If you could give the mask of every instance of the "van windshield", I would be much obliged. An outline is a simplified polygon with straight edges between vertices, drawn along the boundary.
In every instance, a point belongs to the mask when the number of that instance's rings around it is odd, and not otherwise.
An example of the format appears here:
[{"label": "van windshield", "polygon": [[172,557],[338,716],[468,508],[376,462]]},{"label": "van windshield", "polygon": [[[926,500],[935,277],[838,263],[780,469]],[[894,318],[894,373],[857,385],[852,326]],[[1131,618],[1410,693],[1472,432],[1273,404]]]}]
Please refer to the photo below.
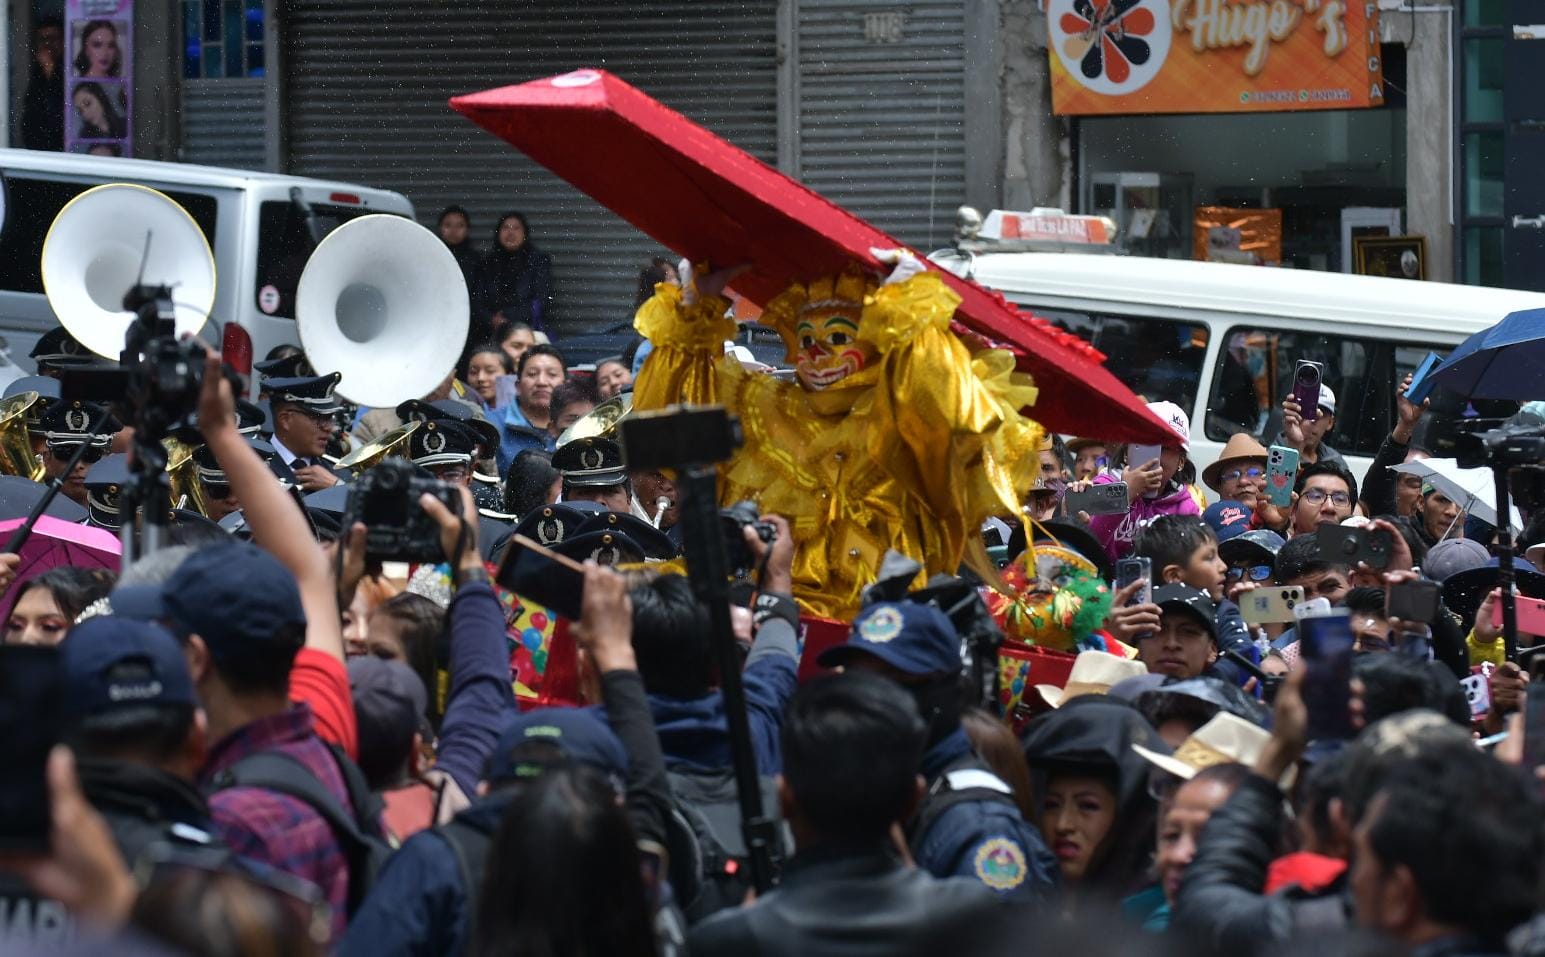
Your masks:
[{"label": "van windshield", "polygon": [[[271,316],[294,319],[295,294],[302,272],[315,247],[306,217],[296,205],[287,201],[268,201],[260,205],[256,279],[253,293],[258,311]],[[312,203],[310,207],[323,238],[340,225],[352,219],[375,212],[369,208]]]},{"label": "van windshield", "polygon": [[[44,293],[40,267],[42,249],[52,223],[63,207],[80,193],[103,183],[43,179],[14,175],[6,178],[6,200],[4,229],[0,229],[0,291],[31,293]],[[189,212],[213,249],[215,242],[218,201],[214,195],[158,188]]]},{"label": "van windshield", "polygon": [[1107,356],[1105,367],[1133,391],[1149,402],[1170,401],[1189,411],[1194,407],[1208,345],[1208,329],[1205,325],[1145,317],[1034,307],[1032,311],[1061,329],[1078,335]]}]

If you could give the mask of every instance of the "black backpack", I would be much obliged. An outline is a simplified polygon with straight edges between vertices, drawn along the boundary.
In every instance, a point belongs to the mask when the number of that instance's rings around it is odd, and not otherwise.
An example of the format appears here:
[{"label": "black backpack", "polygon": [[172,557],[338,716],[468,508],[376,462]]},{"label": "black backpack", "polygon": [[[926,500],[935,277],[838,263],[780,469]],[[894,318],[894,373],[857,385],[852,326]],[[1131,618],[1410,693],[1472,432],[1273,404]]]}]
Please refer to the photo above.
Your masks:
[{"label": "black backpack", "polygon": [[341,806],[333,794],[297,759],[284,751],[263,751],[242,758],[216,776],[211,792],[238,787],[253,787],[276,792],[305,803],[328,823],[343,852],[348,868],[348,914],[352,917],[370,891],[383,864],[392,852],[381,825],[381,815],[384,805],[379,796],[370,790],[361,770],[340,748],[326,742],[348,790],[349,807]]},{"label": "black backpack", "polygon": [[[741,906],[752,885],[749,856],[744,839],[735,777],[732,770],[705,772],[678,768],[667,772],[674,802],[666,825],[671,887],[689,922],[694,923],[719,910]],[[759,777],[764,812],[775,817],[779,806],[775,778]],[[780,821],[778,846],[774,848],[775,867],[788,857],[792,842]]]}]

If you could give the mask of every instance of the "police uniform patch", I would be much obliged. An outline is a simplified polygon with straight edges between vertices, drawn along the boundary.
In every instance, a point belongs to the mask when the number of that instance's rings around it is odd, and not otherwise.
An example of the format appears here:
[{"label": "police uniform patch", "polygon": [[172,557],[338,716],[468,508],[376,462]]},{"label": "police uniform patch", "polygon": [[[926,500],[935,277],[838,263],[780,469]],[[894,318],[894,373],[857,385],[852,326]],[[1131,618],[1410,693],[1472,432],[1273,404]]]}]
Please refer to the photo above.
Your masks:
[{"label": "police uniform patch", "polygon": [[900,634],[904,624],[901,613],[893,607],[885,607],[879,609],[861,622],[858,628],[859,636],[870,643],[885,643],[891,641]]},{"label": "police uniform patch", "polygon": [[987,886],[996,890],[1010,890],[1022,884],[1027,877],[1027,865],[1023,850],[1015,843],[1007,838],[997,837],[983,842],[974,853],[974,871],[978,879]]}]

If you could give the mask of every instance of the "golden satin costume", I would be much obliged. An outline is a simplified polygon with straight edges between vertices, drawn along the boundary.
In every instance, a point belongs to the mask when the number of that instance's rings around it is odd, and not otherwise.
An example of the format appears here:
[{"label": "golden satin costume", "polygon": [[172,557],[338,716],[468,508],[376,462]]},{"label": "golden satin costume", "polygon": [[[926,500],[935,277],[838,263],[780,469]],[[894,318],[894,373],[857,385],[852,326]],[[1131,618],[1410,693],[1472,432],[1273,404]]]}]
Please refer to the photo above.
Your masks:
[{"label": "golden satin costume", "polygon": [[724,298],[708,296],[688,305],[676,286],[661,284],[636,315],[635,326],[654,345],[634,384],[634,408],[647,411],[677,403],[722,404],[741,421],[746,442],[721,472],[721,503],[752,499],[763,512],[787,516],[795,538],[794,591],[805,613],[851,621],[888,548],[897,550],[923,563],[926,575],[954,574],[965,557],[987,561],[978,530],[988,515],[1014,514],[1038,467],[1037,451],[1044,431],[1018,411],[1035,403],[1036,389],[1004,350],[985,350],[972,355],[948,327],[959,299],[937,275],[925,272],[895,284],[876,286],[854,269],[839,277],[793,286],[768,305],[761,320],[780,330],[793,359],[810,316],[847,314],[870,356],[863,366],[820,391],[746,369],[722,347],[737,331]]}]

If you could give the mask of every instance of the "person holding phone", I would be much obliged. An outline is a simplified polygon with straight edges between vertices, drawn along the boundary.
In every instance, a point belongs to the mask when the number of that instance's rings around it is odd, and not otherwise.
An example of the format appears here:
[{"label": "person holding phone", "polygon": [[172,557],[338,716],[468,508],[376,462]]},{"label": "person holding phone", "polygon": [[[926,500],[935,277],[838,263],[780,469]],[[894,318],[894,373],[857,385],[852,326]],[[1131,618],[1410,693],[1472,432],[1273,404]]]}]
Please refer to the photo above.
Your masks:
[{"label": "person holding phone", "polygon": [[1289,514],[1288,538],[1316,534],[1321,523],[1339,524],[1352,515],[1357,503],[1357,481],[1344,464],[1327,460],[1308,465],[1299,472]]},{"label": "person holding phone", "polygon": [[1426,413],[1431,400],[1424,399],[1419,405],[1411,402],[1405,395],[1413,378],[1407,374],[1396,390],[1395,401],[1397,420],[1390,434],[1385,437],[1364,478],[1361,497],[1368,515],[1395,514],[1409,518],[1415,513],[1421,501],[1423,486],[1420,476],[1391,472],[1389,467],[1429,456],[1428,452],[1414,444],[1416,429]]},{"label": "person holding phone", "polygon": [[1283,402],[1283,421],[1282,432],[1272,444],[1290,447],[1299,451],[1301,467],[1324,461],[1333,462],[1345,468],[1345,460],[1341,453],[1324,443],[1324,438],[1334,429],[1337,401],[1334,391],[1322,382],[1319,388],[1319,397],[1314,417],[1308,417],[1300,404],[1290,394]]},{"label": "person holding phone", "polygon": [[1160,420],[1169,424],[1174,433],[1174,439],[1160,448],[1157,454],[1144,453],[1144,461],[1132,461],[1134,446],[1128,446],[1122,472],[1101,474],[1091,481],[1076,482],[1069,490],[1082,491],[1091,485],[1125,481],[1133,507],[1125,514],[1089,516],[1089,527],[1114,562],[1132,553],[1133,542],[1139,530],[1161,515],[1201,515],[1203,506],[1191,489],[1176,479],[1186,462],[1190,446],[1190,420],[1182,408],[1171,402],[1155,402],[1147,406]]}]

